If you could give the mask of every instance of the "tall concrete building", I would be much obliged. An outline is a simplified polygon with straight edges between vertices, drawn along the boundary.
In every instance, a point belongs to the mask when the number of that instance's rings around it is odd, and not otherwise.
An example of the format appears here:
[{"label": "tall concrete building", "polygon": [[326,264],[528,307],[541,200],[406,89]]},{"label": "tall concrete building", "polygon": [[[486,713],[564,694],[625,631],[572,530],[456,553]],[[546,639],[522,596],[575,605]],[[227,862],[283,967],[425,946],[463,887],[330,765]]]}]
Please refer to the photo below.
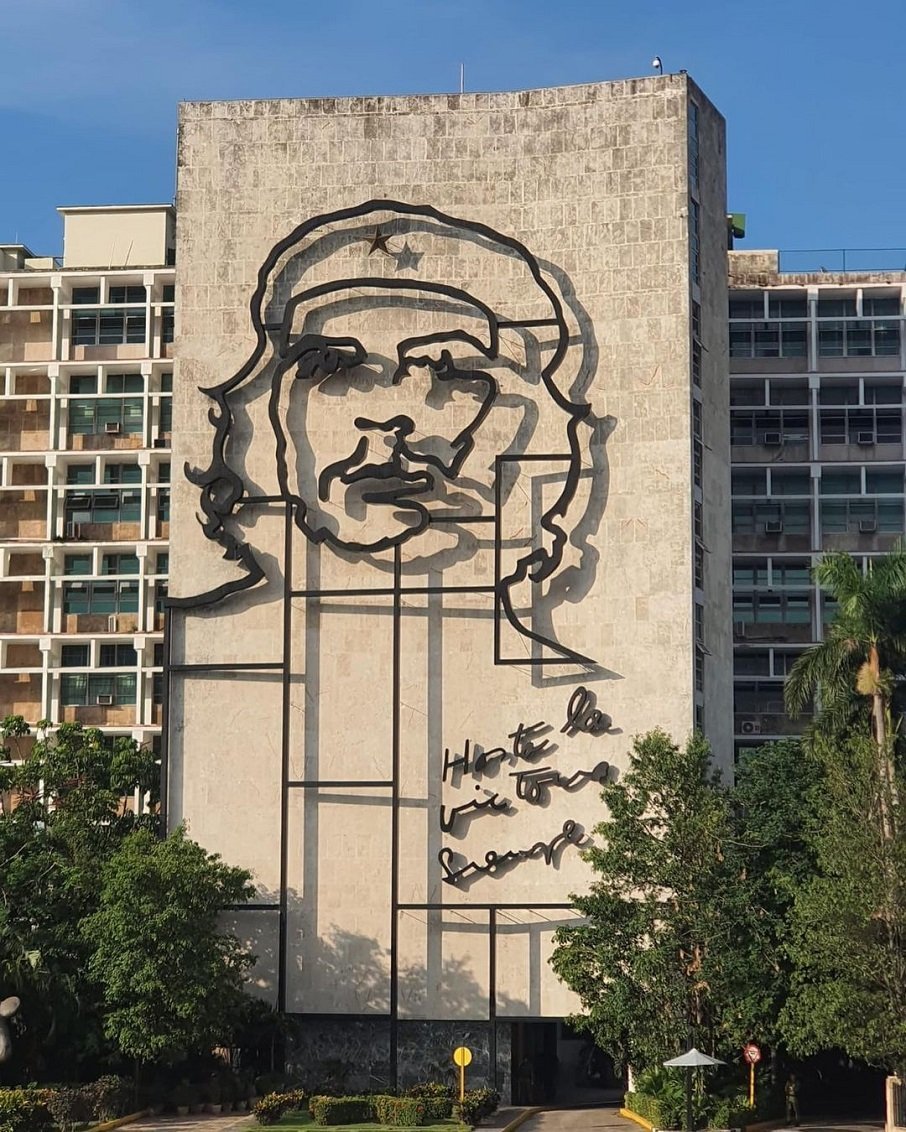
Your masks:
[{"label": "tall concrete building", "polygon": [[174,271],[173,266],[174,210],[165,206],[62,209],[65,251],[61,260],[34,257],[23,245],[0,245],[0,715],[21,714],[28,720],[78,721],[149,744],[159,743],[162,707],[162,637],[168,549]]},{"label": "tall concrete building", "polygon": [[687,75],[501,94],[186,104],[179,132],[174,468],[172,533],[167,807],[205,845],[253,871],[259,895],[234,921],[260,957],[254,976],[260,994],[305,1021],[290,1062],[315,1084],[326,1062],[348,1066],[350,1086],[430,1077],[458,1043],[473,1048],[472,1079],[508,1087],[513,1063],[556,1053],[565,1081],[578,1076],[580,1049],[559,1023],[577,1005],[548,967],[556,927],[571,920],[569,896],[591,880],[579,851],[602,815],[596,783],[624,768],[632,736],[658,725],[682,739],[697,725],[710,735],[718,761],[732,760],[726,229],[724,121]]},{"label": "tall concrete building", "polygon": [[904,534],[904,373],[906,369],[906,336],[903,332],[906,271],[781,271],[778,252],[731,252],[729,265],[730,371],[730,434],[732,461],[733,614],[735,657],[735,734],[739,749],[802,730],[803,721],[790,721],[783,707],[783,679],[804,647],[819,640],[835,611],[831,599],[812,584],[810,569],[822,551],[846,550],[866,565],[873,556],[888,550]]}]

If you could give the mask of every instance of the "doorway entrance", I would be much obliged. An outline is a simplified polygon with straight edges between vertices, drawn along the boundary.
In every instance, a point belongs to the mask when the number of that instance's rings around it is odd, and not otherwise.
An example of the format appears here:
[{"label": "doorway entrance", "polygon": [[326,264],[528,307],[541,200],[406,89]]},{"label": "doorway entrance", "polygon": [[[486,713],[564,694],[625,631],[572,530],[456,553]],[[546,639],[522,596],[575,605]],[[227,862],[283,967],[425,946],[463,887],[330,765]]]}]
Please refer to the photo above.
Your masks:
[{"label": "doorway entrance", "polygon": [[618,1104],[622,1099],[625,1086],[616,1072],[612,1058],[598,1048],[587,1035],[577,1033],[562,1021],[512,1022],[512,1102],[521,1105],[571,1105]]}]

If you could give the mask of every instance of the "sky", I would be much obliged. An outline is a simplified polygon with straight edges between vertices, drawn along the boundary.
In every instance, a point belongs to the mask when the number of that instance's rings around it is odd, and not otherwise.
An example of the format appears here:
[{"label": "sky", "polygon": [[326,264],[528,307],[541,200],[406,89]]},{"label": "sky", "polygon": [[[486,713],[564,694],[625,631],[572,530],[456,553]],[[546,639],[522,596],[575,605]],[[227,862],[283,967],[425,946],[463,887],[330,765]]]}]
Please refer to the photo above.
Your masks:
[{"label": "sky", "polygon": [[456,91],[463,62],[466,90],[499,90],[609,80],[651,74],[653,56],[660,55],[665,72],[687,70],[728,120],[729,210],[747,213],[747,235],[738,248],[906,248],[906,151],[903,128],[902,51],[906,36],[906,1],[876,0],[865,9],[853,0],[509,0],[0,0],[0,242],[23,241],[37,254],[60,254],[63,235],[57,205],[171,201],[174,194],[176,113],[179,100],[292,97]]}]

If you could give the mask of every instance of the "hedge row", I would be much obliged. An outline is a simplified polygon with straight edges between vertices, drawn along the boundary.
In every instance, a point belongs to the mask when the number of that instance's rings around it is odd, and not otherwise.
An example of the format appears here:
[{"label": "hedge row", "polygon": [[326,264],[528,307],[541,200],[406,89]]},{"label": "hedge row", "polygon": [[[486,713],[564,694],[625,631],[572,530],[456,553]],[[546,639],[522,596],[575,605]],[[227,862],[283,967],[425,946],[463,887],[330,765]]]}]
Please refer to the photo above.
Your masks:
[{"label": "hedge row", "polygon": [[[412,1087],[404,1096],[380,1095],[333,1096],[317,1095],[308,1099],[308,1109],[315,1123],[320,1126],[335,1126],[360,1123],[374,1122],[392,1127],[414,1127],[458,1115],[464,1123],[474,1125],[494,1111],[499,1103],[499,1094],[489,1089],[469,1090],[463,1102],[454,1101],[453,1088],[443,1085],[426,1084]],[[283,1093],[272,1093],[260,1099],[252,1110],[258,1124],[269,1125],[277,1123],[285,1112],[303,1107],[306,1095],[300,1090]]]},{"label": "hedge row", "polygon": [[35,1088],[0,1089],[0,1132],[45,1132],[53,1123],[65,1131],[77,1123],[109,1120],[126,1114],[130,1110],[131,1088],[130,1082],[124,1078],[108,1075],[85,1085],[64,1085]]}]

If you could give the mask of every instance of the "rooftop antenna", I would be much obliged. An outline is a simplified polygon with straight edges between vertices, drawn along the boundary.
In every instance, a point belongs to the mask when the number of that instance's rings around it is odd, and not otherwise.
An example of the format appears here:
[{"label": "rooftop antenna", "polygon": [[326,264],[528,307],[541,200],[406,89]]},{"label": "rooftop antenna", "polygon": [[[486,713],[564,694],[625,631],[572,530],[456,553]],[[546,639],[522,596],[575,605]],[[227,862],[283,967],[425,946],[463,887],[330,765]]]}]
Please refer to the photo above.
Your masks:
[{"label": "rooftop antenna", "polygon": [[464,94],[464,62],[460,62],[460,94]]},{"label": "rooftop antenna", "polygon": [[656,69],[659,75],[663,75],[663,67],[661,59],[659,56],[655,56],[651,62],[651,66]]}]

